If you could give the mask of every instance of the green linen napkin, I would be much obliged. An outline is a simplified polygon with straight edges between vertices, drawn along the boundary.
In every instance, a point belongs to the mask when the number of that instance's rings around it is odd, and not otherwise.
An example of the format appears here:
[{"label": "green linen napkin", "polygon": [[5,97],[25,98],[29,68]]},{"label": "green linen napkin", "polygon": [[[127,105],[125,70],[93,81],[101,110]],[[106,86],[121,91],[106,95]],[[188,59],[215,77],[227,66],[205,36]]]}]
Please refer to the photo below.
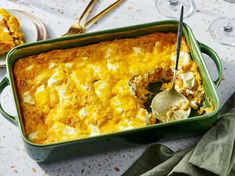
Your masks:
[{"label": "green linen napkin", "polygon": [[209,130],[205,133],[197,144],[189,148],[180,151],[175,153],[167,147],[163,145],[159,144],[155,144],[148,148],[143,154],[122,176],[135,176],[139,175],[146,176],[235,176],[235,143],[234,145],[235,137],[235,93],[234,93],[227,101],[220,111],[220,118],[216,124]]}]

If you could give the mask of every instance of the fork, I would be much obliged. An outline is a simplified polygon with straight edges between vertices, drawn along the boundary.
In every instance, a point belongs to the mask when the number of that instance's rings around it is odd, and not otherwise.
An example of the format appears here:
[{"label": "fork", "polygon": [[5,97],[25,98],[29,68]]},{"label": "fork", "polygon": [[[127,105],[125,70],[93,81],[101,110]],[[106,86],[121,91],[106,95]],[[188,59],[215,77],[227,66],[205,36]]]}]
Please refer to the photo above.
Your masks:
[{"label": "fork", "polygon": [[70,35],[79,34],[84,32],[86,27],[96,22],[113,9],[117,6],[122,2],[125,0],[118,0],[112,4],[95,16],[87,22],[82,26],[81,24],[81,20],[90,12],[94,4],[97,0],[91,0],[89,4],[88,4],[86,8],[76,23],[70,27],[68,31],[64,34],[63,35],[63,36]]}]

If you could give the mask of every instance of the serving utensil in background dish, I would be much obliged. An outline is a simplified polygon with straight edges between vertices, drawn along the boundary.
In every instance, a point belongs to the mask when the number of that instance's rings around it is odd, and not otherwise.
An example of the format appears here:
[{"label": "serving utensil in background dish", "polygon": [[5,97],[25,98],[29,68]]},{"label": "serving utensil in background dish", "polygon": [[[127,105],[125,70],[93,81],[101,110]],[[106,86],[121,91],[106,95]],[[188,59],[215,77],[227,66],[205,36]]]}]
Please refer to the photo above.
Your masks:
[{"label": "serving utensil in background dish", "polygon": [[158,116],[160,120],[163,119],[165,121],[170,121],[176,119],[184,119],[188,117],[191,111],[187,98],[175,89],[175,82],[177,73],[178,65],[180,50],[182,35],[183,17],[183,13],[184,7],[183,5],[181,9],[180,20],[178,26],[177,38],[176,47],[176,59],[175,64],[174,73],[172,81],[172,88],[169,90],[158,93],[153,99],[151,103],[152,112]]},{"label": "serving utensil in background dish", "polygon": [[81,24],[81,20],[90,12],[93,6],[97,1],[98,0],[91,0],[90,2],[82,14],[77,22],[78,23],[76,23],[70,27],[70,28],[63,36],[67,35],[71,35],[78,34],[84,32],[86,27],[96,22],[104,16],[109,12],[116,7],[122,2],[125,0],[118,0],[112,4],[95,16],[88,21],[82,26]]}]

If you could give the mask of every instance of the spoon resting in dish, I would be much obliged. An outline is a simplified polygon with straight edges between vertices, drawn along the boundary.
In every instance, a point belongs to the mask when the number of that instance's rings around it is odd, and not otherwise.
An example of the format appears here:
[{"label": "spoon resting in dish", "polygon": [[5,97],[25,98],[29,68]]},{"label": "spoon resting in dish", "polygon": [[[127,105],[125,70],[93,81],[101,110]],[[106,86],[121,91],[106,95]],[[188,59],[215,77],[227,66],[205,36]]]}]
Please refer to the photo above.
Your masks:
[{"label": "spoon resting in dish", "polygon": [[169,90],[163,91],[157,94],[153,99],[151,103],[151,107],[152,111],[157,117],[160,121],[169,121],[183,119],[187,118],[190,114],[191,111],[190,104],[186,97],[179,92],[175,89],[175,83],[178,67],[179,58],[180,50],[182,36],[183,16],[183,12],[184,8],[182,5],[180,19],[178,27],[177,37],[176,48],[176,59],[173,77],[172,82],[172,88]]}]

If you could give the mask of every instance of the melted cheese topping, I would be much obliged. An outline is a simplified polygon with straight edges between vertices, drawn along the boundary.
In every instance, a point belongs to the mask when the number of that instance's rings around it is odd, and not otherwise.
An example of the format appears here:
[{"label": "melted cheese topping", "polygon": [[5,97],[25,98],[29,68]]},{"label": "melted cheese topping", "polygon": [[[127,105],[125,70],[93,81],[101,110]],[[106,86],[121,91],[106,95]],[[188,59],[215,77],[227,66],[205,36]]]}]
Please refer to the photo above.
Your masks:
[{"label": "melted cheese topping", "polygon": [[[14,76],[17,86],[24,123],[26,133],[32,142],[45,144],[83,138],[141,127],[148,125],[147,119],[151,119],[151,123],[156,123],[156,117],[145,109],[144,103],[147,99],[150,93],[147,89],[148,83],[159,81],[163,82],[161,89],[163,90],[171,88],[172,71],[175,60],[174,54],[175,50],[176,35],[172,33],[154,33],[149,35],[143,36],[136,38],[115,40],[72,49],[60,50],[56,50],[41,54],[32,56],[18,60],[15,64],[14,69]],[[189,99],[191,107],[197,109],[202,103],[204,92],[201,82],[201,78],[196,65],[190,58],[189,51],[184,39],[183,38],[180,59],[179,68],[176,84],[177,89]]]},{"label": "melted cheese topping", "polygon": [[13,47],[23,43],[23,34],[20,29],[20,24],[16,17],[10,14],[7,10],[0,8],[0,54],[3,54],[9,51]]}]

